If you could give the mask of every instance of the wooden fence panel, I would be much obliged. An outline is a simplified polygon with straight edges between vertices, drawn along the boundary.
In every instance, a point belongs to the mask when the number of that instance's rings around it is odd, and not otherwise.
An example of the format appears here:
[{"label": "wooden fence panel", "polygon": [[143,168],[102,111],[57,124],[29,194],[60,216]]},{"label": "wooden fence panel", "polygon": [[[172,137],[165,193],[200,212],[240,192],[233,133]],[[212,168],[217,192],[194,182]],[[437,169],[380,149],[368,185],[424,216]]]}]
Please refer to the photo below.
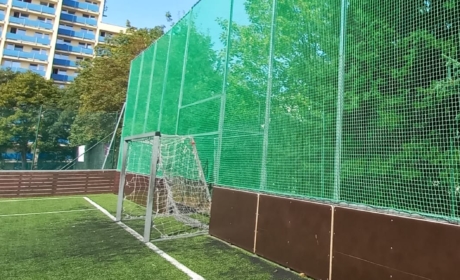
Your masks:
[{"label": "wooden fence panel", "polygon": [[75,195],[94,194],[113,193],[118,186],[118,172],[115,170],[79,170],[77,171],[10,171],[0,172],[0,197],[4,197],[8,198],[15,197],[43,196],[66,195]]}]

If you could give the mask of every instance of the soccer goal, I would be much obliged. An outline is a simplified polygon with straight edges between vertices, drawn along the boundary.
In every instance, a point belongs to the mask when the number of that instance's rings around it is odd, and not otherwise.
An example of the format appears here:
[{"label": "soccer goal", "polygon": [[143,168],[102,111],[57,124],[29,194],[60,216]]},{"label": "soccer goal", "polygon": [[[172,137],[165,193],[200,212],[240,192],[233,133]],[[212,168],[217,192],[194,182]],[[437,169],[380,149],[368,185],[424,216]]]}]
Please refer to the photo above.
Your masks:
[{"label": "soccer goal", "polygon": [[155,132],[125,138],[123,147],[117,211],[116,217],[117,221],[137,221],[137,227],[144,226],[144,241],[169,239],[192,236],[200,234],[207,233],[208,229],[211,202],[211,198],[193,137],[189,136],[165,135]]}]

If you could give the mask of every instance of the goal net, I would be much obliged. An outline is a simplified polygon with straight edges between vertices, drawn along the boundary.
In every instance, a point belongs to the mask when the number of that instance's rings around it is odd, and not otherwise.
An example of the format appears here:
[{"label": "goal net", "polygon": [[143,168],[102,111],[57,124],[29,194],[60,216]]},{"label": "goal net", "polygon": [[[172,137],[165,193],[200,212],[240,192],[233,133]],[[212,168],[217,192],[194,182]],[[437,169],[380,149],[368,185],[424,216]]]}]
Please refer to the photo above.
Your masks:
[{"label": "goal net", "polygon": [[207,233],[211,201],[209,190],[207,186],[194,139],[190,136],[154,135],[149,135],[129,137],[126,141],[123,154],[123,163],[120,182],[119,202],[117,212],[117,219],[121,220],[136,230],[143,227],[144,241],[178,238]]}]

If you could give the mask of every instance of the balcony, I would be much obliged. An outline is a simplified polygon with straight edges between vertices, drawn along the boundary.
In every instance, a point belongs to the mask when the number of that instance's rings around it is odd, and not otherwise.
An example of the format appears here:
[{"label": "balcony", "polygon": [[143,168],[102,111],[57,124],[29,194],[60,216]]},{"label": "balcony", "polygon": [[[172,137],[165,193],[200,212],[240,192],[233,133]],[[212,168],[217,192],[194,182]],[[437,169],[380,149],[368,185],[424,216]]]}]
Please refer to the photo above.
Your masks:
[{"label": "balcony", "polygon": [[5,14],[1,13],[3,14],[0,14],[0,21],[3,21],[5,17]]},{"label": "balcony", "polygon": [[75,76],[66,75],[60,74],[52,74],[51,77],[54,81],[69,82],[70,82],[74,81],[75,77]]},{"label": "balcony", "polygon": [[68,14],[66,13],[61,13],[61,15],[60,19],[63,20],[71,22],[83,24],[93,26],[97,26],[97,22],[95,19],[82,17],[77,16]]},{"label": "balcony", "polygon": [[93,55],[93,49],[84,48],[79,46],[74,46],[66,44],[58,43],[56,45],[56,50],[69,51],[67,52],[79,53],[84,54]]},{"label": "balcony", "polygon": [[69,0],[64,0],[63,3],[64,6],[72,7],[78,9],[95,12],[99,12],[99,8],[97,5],[75,1]]},{"label": "balcony", "polygon": [[53,64],[56,65],[72,67],[77,67],[77,63],[74,61],[69,60],[65,59],[59,59],[55,58]]},{"label": "balcony", "polygon": [[20,41],[31,42],[36,44],[49,45],[50,43],[50,39],[46,38],[38,37],[23,35],[16,34],[12,33],[7,33],[6,38],[12,40]]},{"label": "balcony", "polygon": [[0,0],[0,5],[6,5],[8,1],[9,0]]},{"label": "balcony", "polygon": [[24,73],[29,71],[33,72],[42,76],[45,76],[46,72],[43,70],[34,69],[30,69],[18,67],[0,66],[4,70],[8,70],[8,69],[14,72],[19,72]]},{"label": "balcony", "polygon": [[104,42],[105,42],[106,37],[100,36],[99,37],[99,42],[103,43]]},{"label": "balcony", "polygon": [[4,56],[6,56],[18,58],[35,60],[46,61],[48,60],[48,55],[44,54],[37,53],[33,52],[26,52],[14,50],[6,49],[4,51]]},{"label": "balcony", "polygon": [[93,33],[81,32],[59,28],[58,30],[58,34],[67,36],[72,37],[84,39],[90,40],[94,40],[95,39],[95,35]]},{"label": "balcony", "polygon": [[21,1],[13,0],[13,5],[11,6],[15,7],[32,11],[49,14],[55,15],[55,9],[47,6],[29,3],[26,3]]},{"label": "balcony", "polygon": [[53,28],[53,24],[49,23],[47,23],[37,20],[31,20],[26,18],[22,18],[10,17],[10,22],[12,23],[39,28],[50,30],[54,29]]}]

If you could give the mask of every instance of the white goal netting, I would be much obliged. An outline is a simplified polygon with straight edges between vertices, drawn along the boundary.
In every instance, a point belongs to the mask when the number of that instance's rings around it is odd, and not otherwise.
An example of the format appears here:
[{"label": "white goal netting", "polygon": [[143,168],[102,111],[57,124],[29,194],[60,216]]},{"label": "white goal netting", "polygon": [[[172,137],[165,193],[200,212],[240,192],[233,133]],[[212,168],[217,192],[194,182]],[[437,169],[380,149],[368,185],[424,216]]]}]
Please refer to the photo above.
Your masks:
[{"label": "white goal netting", "polygon": [[[150,240],[169,239],[207,233],[211,201],[209,190],[203,173],[195,142],[191,136],[176,136],[162,135],[157,161],[157,170],[153,196],[153,203]],[[124,199],[121,219],[134,229],[139,230],[149,223],[146,219],[149,186],[152,187],[151,176],[152,158],[156,155],[153,151],[154,143],[154,137],[147,137],[128,141],[126,172],[124,183]]]}]

